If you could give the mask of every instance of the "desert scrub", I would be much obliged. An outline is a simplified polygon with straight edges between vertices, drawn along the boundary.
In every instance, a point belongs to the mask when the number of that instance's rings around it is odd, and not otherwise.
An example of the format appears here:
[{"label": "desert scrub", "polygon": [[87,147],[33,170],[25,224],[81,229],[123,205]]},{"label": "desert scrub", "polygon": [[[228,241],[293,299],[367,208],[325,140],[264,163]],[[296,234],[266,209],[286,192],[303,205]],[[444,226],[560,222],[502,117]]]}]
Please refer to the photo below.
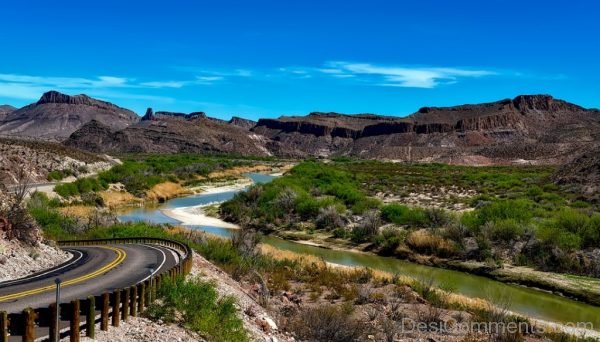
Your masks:
[{"label": "desert scrub", "polygon": [[182,277],[178,277],[175,281],[169,280],[162,283],[158,294],[158,300],[151,304],[145,314],[153,319],[160,319],[166,322],[183,324],[187,328],[197,332],[210,341],[248,341],[248,337],[245,331],[241,320],[236,314],[235,300],[232,296],[219,297],[214,284],[197,279],[190,279],[186,280]]}]

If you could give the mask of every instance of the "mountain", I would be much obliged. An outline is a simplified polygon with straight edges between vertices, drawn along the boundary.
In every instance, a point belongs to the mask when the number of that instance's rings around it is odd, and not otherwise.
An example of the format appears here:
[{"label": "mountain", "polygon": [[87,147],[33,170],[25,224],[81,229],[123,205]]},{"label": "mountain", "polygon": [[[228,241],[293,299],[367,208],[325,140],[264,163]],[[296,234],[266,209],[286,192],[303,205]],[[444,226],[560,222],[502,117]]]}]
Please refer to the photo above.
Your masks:
[{"label": "mountain", "polygon": [[268,149],[276,155],[296,157],[317,156],[329,157],[347,155],[368,158],[381,158],[408,161],[434,161],[465,164],[488,164],[521,162],[536,163],[560,163],[576,152],[585,150],[590,144],[600,139],[600,111],[581,107],[546,95],[522,95],[515,98],[489,103],[465,105],[450,107],[423,107],[413,114],[403,118],[368,114],[311,113],[307,116],[281,117],[277,119],[261,119],[251,131],[269,138]]},{"label": "mountain", "polygon": [[124,129],[116,130],[101,122],[94,120],[86,124],[72,134],[64,143],[69,146],[76,146],[89,151],[102,152],[137,152],[170,153],[182,152],[197,153],[234,153],[248,155],[271,155],[265,147],[265,138],[257,135],[244,128],[228,122],[207,117],[203,112],[190,113],[154,112],[149,108],[142,120]]},{"label": "mountain", "polygon": [[72,134],[65,143],[71,146],[76,146],[95,152],[217,152],[302,158],[314,156],[323,157],[349,156],[417,162],[442,162],[458,164],[479,165],[521,163],[538,164],[559,164],[570,160],[573,156],[596,146],[600,138],[600,111],[586,108],[546,95],[522,95],[515,98],[488,103],[459,105],[451,107],[424,107],[408,117],[385,116],[367,113],[354,115],[317,112],[304,116],[286,116],[275,119],[260,119],[257,123],[236,117],[228,121],[208,117],[204,112],[180,113],[161,111],[154,113],[150,108],[140,121],[118,130],[99,120],[90,121]]},{"label": "mountain", "polygon": [[0,105],[0,122],[6,118],[6,116],[15,110],[16,110],[16,108],[10,105]]},{"label": "mountain", "polygon": [[0,134],[49,138],[61,140],[65,138],[85,124],[95,119],[115,129],[122,129],[138,121],[139,117],[133,112],[110,103],[94,99],[85,95],[70,96],[54,91],[50,91],[44,94],[37,102],[8,113],[4,118],[0,117]]}]

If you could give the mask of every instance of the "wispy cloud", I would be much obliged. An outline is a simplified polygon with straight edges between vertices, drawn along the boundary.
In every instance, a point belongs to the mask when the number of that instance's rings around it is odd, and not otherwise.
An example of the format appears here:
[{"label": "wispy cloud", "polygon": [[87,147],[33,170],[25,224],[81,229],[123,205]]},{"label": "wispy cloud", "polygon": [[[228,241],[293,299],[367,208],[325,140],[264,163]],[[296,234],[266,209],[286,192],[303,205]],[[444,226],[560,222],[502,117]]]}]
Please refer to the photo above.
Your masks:
[{"label": "wispy cloud", "polygon": [[[68,92],[81,92],[89,94],[106,94],[108,90],[112,90],[111,97],[116,98],[117,88],[125,97],[142,99],[145,98],[150,99],[154,99],[154,95],[147,95],[135,93],[142,89],[182,88],[191,85],[210,85],[225,78],[222,76],[211,75],[205,76],[197,76],[188,80],[164,80],[138,81],[134,78],[111,76],[98,76],[94,78],[79,77],[45,76],[0,73],[0,96],[10,98],[25,100],[32,100],[38,98],[44,92],[50,90],[58,90]],[[130,89],[133,91],[125,91],[125,89]]]},{"label": "wispy cloud", "polygon": [[447,84],[456,83],[459,79],[466,78],[474,78],[498,74],[494,71],[478,69],[447,67],[418,67],[396,66],[385,66],[366,63],[357,63],[338,61],[326,63],[326,68],[320,69],[319,72],[339,78],[355,78],[359,80],[373,85],[395,87],[426,88],[433,88],[441,84]]}]

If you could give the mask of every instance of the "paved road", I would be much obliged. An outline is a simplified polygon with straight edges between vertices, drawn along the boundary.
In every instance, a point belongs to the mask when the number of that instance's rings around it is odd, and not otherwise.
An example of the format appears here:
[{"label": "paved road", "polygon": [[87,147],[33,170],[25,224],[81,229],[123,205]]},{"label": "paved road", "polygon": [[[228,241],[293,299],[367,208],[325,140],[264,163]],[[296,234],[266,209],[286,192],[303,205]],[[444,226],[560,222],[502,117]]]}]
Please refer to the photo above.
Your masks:
[{"label": "paved road", "polygon": [[68,247],[64,249],[72,252],[74,256],[68,264],[63,267],[17,281],[0,283],[0,311],[11,313],[21,312],[25,307],[46,307],[55,301],[55,289],[54,280],[58,277],[62,280],[61,295],[61,302],[64,303],[72,300],[85,298],[90,295],[99,295],[105,292],[110,292],[115,289],[128,287],[149,277],[152,269],[155,273],[163,271],[176,265],[179,260],[178,252],[165,247],[156,245],[128,244],[116,244],[112,245],[86,246],[82,247]]}]

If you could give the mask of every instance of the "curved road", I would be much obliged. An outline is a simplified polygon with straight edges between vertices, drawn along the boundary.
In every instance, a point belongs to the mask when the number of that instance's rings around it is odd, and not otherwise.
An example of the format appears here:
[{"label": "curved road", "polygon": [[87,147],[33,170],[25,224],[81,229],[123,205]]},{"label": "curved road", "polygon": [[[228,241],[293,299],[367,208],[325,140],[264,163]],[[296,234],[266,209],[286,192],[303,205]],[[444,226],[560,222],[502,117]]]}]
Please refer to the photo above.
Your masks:
[{"label": "curved road", "polygon": [[62,280],[61,293],[61,302],[64,303],[72,300],[85,298],[90,295],[99,295],[105,292],[111,292],[115,289],[125,288],[150,277],[151,269],[157,274],[176,265],[181,257],[178,252],[163,246],[150,244],[115,244],[109,245],[68,247],[62,248],[73,253],[73,258],[66,264],[58,268],[13,281],[0,283],[0,311],[5,311],[9,313],[17,313],[28,307],[46,307],[55,301],[55,288],[54,280],[58,277]]}]

